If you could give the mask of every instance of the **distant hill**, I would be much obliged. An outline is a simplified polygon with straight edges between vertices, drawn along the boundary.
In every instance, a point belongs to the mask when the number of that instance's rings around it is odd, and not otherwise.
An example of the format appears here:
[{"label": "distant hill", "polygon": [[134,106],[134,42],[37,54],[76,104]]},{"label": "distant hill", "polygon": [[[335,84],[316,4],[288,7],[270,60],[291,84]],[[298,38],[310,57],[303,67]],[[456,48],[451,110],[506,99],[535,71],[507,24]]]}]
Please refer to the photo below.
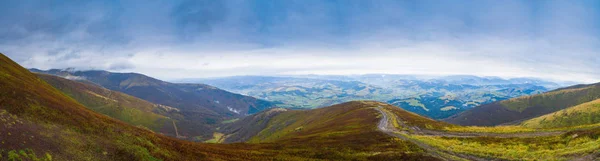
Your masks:
[{"label": "distant hill", "polygon": [[595,100],[572,107],[567,108],[559,111],[548,114],[525,121],[521,125],[526,127],[537,128],[549,128],[570,127],[575,126],[595,124],[600,123],[600,99]]},{"label": "distant hill", "polygon": [[34,69],[30,70],[34,72],[54,75],[86,83],[92,83],[114,91],[119,91],[129,95],[137,97],[153,103],[173,107],[179,109],[182,116],[187,121],[179,122],[183,125],[179,127],[181,136],[193,139],[206,140],[212,138],[213,132],[220,122],[232,118],[241,117],[274,107],[273,103],[251,97],[225,91],[208,85],[200,84],[181,84],[171,83],[152,78],[141,74],[133,73],[113,73],[105,71],[84,71],[62,70],[54,69],[45,71]]},{"label": "distant hill", "polygon": [[275,77],[271,76],[240,76],[205,79],[193,79],[179,80],[184,82],[204,83],[235,92],[275,102],[279,107],[294,108],[314,108],[323,107],[354,100],[372,100],[386,102],[416,113],[435,119],[443,119],[479,105],[521,96],[541,93],[549,90],[544,86],[555,87],[559,84],[533,79],[512,79],[508,80],[494,77],[458,76],[433,78],[427,77],[396,75],[369,75],[347,76],[327,76],[309,75],[303,76]]},{"label": "distant hill", "polygon": [[279,107],[294,108],[315,108],[328,106],[354,100],[388,100],[394,98],[392,91],[371,85],[356,81],[348,81],[326,80],[306,78],[280,77],[258,76],[236,76],[232,77],[211,79],[185,80],[181,81],[190,82],[204,83],[235,92],[271,101],[277,102]]},{"label": "distant hill", "polygon": [[464,112],[445,120],[446,121],[452,123],[463,125],[490,126],[505,124],[516,124],[522,121],[554,112],[595,100],[600,98],[600,82],[599,84],[583,85],[578,85],[570,87],[558,89],[546,93],[529,96],[525,96],[483,105]]}]

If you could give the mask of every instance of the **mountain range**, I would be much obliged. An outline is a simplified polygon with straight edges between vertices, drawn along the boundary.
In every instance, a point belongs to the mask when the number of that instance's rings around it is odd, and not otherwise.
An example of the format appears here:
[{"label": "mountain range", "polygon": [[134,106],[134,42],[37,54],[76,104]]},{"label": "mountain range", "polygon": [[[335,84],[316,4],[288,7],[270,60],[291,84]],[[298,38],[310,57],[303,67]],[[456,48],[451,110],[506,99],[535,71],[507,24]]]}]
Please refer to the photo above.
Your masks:
[{"label": "mountain range", "polygon": [[541,93],[561,85],[555,83],[536,79],[522,78],[504,79],[493,77],[459,76],[433,77],[402,75],[369,75],[347,76],[327,76],[309,75],[307,76],[271,77],[267,76],[240,76],[206,79],[188,79],[180,80],[176,82],[204,83],[230,91],[274,102],[278,107],[295,108],[317,108],[354,100],[373,100],[391,103],[410,111],[435,119],[443,119],[479,105],[521,96]]},{"label": "mountain range", "polygon": [[[171,123],[166,126],[177,126],[179,131],[178,137],[185,138],[192,140],[208,140],[213,137],[213,133],[222,121],[234,119],[258,112],[276,106],[271,102],[225,91],[212,86],[201,84],[183,84],[171,83],[163,81],[140,74],[134,73],[115,73],[104,71],[97,71],[51,70],[46,70],[30,69],[32,72],[53,75],[72,80],[59,79],[48,76],[43,76],[42,78],[52,79],[51,84],[62,90],[69,95],[75,95],[90,94],[89,89],[73,90],[68,88],[79,89],[73,86],[85,86],[88,88],[96,88],[100,87],[106,89],[95,89],[96,91],[107,90],[117,91],[120,93],[139,98],[157,105],[156,106],[174,110],[176,113],[172,115],[168,114],[163,116],[177,120]],[[84,104],[88,104],[88,100],[77,100]],[[108,94],[95,94],[98,95],[106,95],[117,92],[104,92]],[[155,113],[166,113],[159,111],[155,111],[149,110]],[[174,135],[173,131],[168,134]],[[165,129],[175,129],[169,128],[165,127]],[[77,99],[80,97],[73,97]]]},{"label": "mountain range", "polygon": [[[103,71],[71,71],[56,70],[52,72],[36,70],[34,74],[0,53],[0,138],[0,160],[592,160],[600,158],[600,120],[598,116],[598,84],[580,85],[557,89],[552,91],[509,99],[475,107],[443,121],[435,120],[384,102],[370,101],[351,101],[320,108],[304,110],[266,107],[249,115],[252,102],[247,102],[247,111],[237,113],[221,106],[205,107],[195,110],[183,105],[191,105],[193,101],[176,103],[141,92],[157,92],[168,99],[178,98],[184,96],[202,98],[200,92],[212,86],[197,84],[182,84],[163,82],[140,74],[114,73]],[[211,143],[199,143],[174,138],[179,136],[177,127],[187,121],[213,128]],[[223,100],[219,99],[217,104],[229,104],[221,101],[260,101],[251,97],[225,92],[213,87],[219,97],[230,98]],[[195,120],[206,120],[206,116],[214,116],[222,122],[195,122]],[[210,111],[217,115],[197,115],[184,113],[200,113]],[[490,124],[487,126],[465,126],[463,125]]]}]

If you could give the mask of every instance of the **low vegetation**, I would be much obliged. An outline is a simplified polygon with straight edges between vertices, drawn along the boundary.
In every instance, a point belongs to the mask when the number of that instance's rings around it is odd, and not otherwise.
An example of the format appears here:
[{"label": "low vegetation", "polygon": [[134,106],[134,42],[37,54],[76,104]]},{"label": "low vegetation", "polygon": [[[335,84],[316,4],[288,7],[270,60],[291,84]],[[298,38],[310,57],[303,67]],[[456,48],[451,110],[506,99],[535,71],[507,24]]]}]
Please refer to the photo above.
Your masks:
[{"label": "low vegetation", "polygon": [[96,85],[78,82],[51,75],[41,74],[36,75],[66,95],[74,99],[85,106],[94,111],[122,121],[135,126],[144,127],[156,132],[158,132],[172,136],[175,136],[175,131],[172,122],[175,121],[171,118],[180,119],[184,116],[178,113],[178,109],[160,108],[164,106],[151,103],[126,94],[106,89]]},{"label": "low vegetation", "polygon": [[452,138],[440,136],[430,136],[410,135],[409,137],[433,146],[438,149],[455,153],[459,153],[472,155],[490,159],[523,160],[568,160],[575,156],[581,156],[590,153],[597,152],[600,148],[600,140],[597,135],[580,135],[576,133],[568,135],[545,137],[525,138],[500,138],[486,137],[464,138]]}]

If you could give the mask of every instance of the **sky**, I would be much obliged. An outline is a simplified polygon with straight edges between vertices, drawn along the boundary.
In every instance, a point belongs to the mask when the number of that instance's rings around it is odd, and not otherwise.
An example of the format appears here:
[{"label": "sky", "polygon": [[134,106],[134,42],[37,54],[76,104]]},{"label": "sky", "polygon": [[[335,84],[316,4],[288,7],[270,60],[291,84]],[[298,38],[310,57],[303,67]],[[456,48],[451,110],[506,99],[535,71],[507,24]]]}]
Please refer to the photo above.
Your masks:
[{"label": "sky", "polygon": [[432,1],[428,0],[403,1],[393,0],[167,0],[111,1],[47,0],[4,0],[0,8],[0,51],[25,67],[44,69],[58,68],[93,69],[120,72],[136,72],[166,80],[241,75],[356,74],[380,73],[397,74],[446,75],[463,74],[483,76],[518,77],[536,77],[551,80],[571,81],[591,83],[600,81],[600,1],[566,0],[497,1],[473,0]]}]

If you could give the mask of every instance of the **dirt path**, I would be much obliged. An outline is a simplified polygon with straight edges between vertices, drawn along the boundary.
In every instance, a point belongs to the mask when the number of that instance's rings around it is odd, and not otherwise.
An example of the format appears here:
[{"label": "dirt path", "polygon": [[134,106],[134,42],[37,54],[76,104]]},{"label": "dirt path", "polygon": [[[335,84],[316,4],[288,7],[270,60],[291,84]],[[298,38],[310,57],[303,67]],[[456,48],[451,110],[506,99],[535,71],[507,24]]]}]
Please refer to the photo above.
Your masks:
[{"label": "dirt path", "polygon": [[378,124],[378,129],[387,134],[415,144],[423,149],[433,156],[440,159],[445,160],[455,160],[451,157],[455,157],[468,160],[485,161],[486,159],[476,157],[467,155],[451,153],[441,151],[427,144],[421,142],[417,140],[412,139],[402,134],[399,134],[403,132],[401,132],[391,125],[390,126],[388,115],[387,113],[383,111],[381,107],[374,108],[382,114],[382,118],[380,120]]},{"label": "dirt path", "polygon": [[173,126],[176,134],[176,137],[179,138],[180,136],[178,132],[177,126],[176,125],[174,121],[172,121]]},{"label": "dirt path", "polygon": [[[458,138],[481,137],[486,137],[509,138],[529,138],[534,137],[551,136],[555,136],[560,135],[566,133],[563,131],[549,131],[533,132],[511,133],[487,133],[465,132],[438,131],[434,130],[424,129],[418,127],[406,125],[401,118],[396,117],[397,122],[403,127],[406,127],[410,129],[409,133],[412,134],[427,136],[435,136],[454,137]],[[386,113],[382,107],[378,107],[379,112]]]}]

